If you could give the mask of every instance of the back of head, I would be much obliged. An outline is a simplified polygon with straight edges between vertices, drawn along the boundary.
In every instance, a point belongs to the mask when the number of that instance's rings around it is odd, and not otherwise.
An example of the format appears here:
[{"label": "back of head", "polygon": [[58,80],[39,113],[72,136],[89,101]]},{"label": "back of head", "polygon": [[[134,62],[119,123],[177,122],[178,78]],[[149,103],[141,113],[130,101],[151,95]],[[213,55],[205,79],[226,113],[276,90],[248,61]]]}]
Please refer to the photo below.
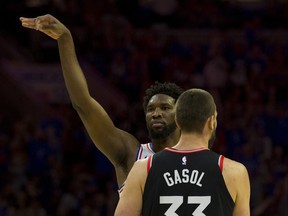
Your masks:
[{"label": "back of head", "polygon": [[216,110],[216,106],[212,95],[208,92],[202,89],[198,89],[194,88],[195,89],[190,89],[184,92],[178,99],[176,106],[176,121],[182,132],[189,132],[202,133],[203,129],[208,118],[214,114]]},{"label": "back of head", "polygon": [[149,101],[154,95],[161,94],[167,95],[175,99],[175,102],[183,92],[183,89],[174,83],[166,82],[162,83],[158,82],[155,82],[155,84],[150,86],[146,91],[146,94],[143,99],[143,108],[145,113],[146,111],[147,106],[149,102]]}]

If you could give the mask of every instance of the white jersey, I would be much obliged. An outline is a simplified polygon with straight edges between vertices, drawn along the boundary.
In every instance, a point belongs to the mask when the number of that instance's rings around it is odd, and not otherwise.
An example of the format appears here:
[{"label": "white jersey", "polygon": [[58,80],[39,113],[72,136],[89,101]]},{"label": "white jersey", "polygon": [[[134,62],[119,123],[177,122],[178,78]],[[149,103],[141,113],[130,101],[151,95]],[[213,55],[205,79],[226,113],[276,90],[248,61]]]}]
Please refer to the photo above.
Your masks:
[{"label": "white jersey", "polygon": [[148,143],[144,144],[141,144],[139,148],[136,156],[136,160],[143,159],[144,159],[155,153],[152,147],[152,143]]},{"label": "white jersey", "polygon": [[[140,159],[144,159],[150,156],[151,155],[155,154],[155,153],[152,147],[152,143],[147,143],[145,144],[141,144],[138,149],[136,156],[136,161]],[[121,190],[122,191],[125,184],[125,181],[119,188],[118,190],[120,194]]]}]

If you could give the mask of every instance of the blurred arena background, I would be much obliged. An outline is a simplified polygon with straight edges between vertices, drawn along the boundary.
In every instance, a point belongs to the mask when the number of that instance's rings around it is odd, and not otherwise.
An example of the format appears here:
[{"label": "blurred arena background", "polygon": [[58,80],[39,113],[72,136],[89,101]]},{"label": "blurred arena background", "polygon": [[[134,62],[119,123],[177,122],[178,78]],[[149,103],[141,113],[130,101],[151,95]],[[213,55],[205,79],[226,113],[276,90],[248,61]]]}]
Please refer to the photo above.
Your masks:
[{"label": "blurred arena background", "polygon": [[143,142],[148,141],[142,105],[142,99],[145,89],[157,80],[175,82],[184,88],[200,87],[210,91],[216,99],[219,113],[218,131],[214,150],[245,164],[249,171],[251,186],[251,211],[253,216],[288,216],[288,146],[287,142],[288,120],[288,0],[138,0],[44,0],[6,0],[1,2],[0,15],[0,101],[0,216],[109,216],[113,214],[118,197],[113,167],[105,157],[98,151],[89,138],[80,120],[71,105],[63,81],[56,42],[38,32],[22,28],[19,17],[23,16],[32,17],[49,13],[56,17],[69,27],[73,34],[80,63],[86,75],[92,95],[103,105],[117,126],[130,132]]}]

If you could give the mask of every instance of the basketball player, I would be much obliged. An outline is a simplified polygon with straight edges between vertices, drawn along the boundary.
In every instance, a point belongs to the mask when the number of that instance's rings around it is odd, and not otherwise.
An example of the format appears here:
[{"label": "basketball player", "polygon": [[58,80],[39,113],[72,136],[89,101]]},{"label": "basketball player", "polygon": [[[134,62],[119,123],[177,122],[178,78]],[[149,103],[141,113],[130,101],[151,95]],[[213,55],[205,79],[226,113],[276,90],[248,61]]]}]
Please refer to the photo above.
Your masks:
[{"label": "basketball player", "polygon": [[171,216],[184,215],[206,216],[250,216],[250,210],[249,206],[250,196],[250,186],[248,174],[246,168],[242,164],[224,157],[210,150],[213,139],[214,141],[217,122],[217,115],[216,106],[212,97],[208,92],[201,89],[191,89],[184,92],[177,101],[176,106],[176,124],[181,130],[181,135],[178,143],[172,148],[167,147],[162,151],[150,156],[146,159],[140,160],[136,162],[128,176],[125,187],[120,196],[120,200],[116,209],[115,216],[160,216],[164,215]]},{"label": "basketball player", "polygon": [[139,145],[139,141],[132,135],[116,127],[109,116],[100,104],[90,95],[85,77],[77,59],[73,39],[71,33],[67,27],[54,17],[50,15],[46,15],[35,18],[20,18],[23,27],[39,30],[53,39],[57,40],[63,74],[68,92],[74,108],[75,108],[95,145],[111,162],[115,168],[118,183],[120,189],[136,159],[144,158],[168,146],[172,146],[176,144],[180,136],[180,132],[175,123],[175,112],[174,107],[177,99],[182,92],[181,88],[175,84],[171,83],[157,83],[149,88],[146,92],[143,105],[146,117],[146,121],[151,140],[151,143]]}]

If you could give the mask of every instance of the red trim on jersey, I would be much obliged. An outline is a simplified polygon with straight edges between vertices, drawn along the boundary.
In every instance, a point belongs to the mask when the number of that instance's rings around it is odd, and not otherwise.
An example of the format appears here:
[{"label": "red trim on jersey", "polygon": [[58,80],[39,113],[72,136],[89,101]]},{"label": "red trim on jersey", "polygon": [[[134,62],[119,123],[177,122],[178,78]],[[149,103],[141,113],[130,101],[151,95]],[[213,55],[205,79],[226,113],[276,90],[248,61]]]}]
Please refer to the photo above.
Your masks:
[{"label": "red trim on jersey", "polygon": [[148,150],[149,151],[154,154],[155,153],[152,147],[152,143],[145,143],[147,144],[142,144],[140,145],[136,155],[136,160],[142,159],[143,152]]},{"label": "red trim on jersey", "polygon": [[147,143],[149,144],[146,144],[148,149],[153,153],[155,153],[151,145],[153,144],[151,143]]},{"label": "red trim on jersey", "polygon": [[218,164],[220,168],[221,174],[223,170],[224,159],[224,156],[222,155],[219,156]]},{"label": "red trim on jersey", "polygon": [[152,163],[152,161],[153,155],[152,155],[148,157],[147,168],[147,173],[149,173]]},{"label": "red trim on jersey", "polygon": [[139,149],[137,160],[142,157],[143,149],[141,145],[140,147],[140,151]]},{"label": "red trim on jersey", "polygon": [[210,150],[207,148],[203,147],[191,150],[180,150],[167,147],[168,148],[163,149],[171,152],[180,153],[180,154],[183,153],[192,153],[206,150]]}]

